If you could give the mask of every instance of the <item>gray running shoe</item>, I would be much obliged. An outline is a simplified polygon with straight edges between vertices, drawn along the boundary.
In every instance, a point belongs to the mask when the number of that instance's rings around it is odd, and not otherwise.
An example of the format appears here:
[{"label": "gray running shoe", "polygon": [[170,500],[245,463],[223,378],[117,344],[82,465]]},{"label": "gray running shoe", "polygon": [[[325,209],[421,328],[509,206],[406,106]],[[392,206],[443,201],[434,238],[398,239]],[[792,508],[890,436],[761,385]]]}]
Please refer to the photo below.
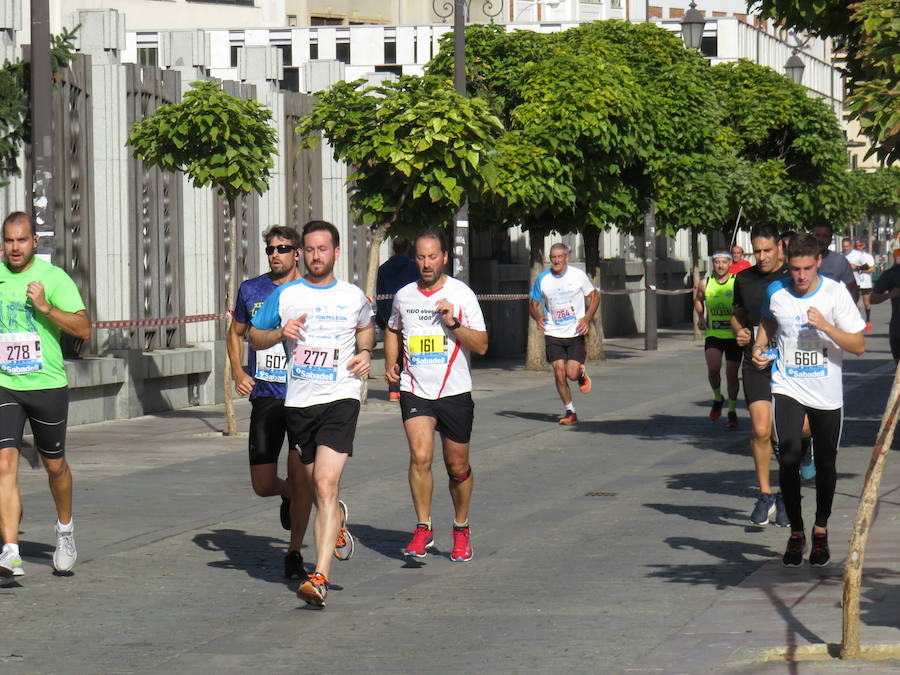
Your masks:
[{"label": "gray running shoe", "polygon": [[775,495],[775,501],[776,513],[774,523],[777,527],[788,527],[790,523],[786,510],[782,494],[779,493]]},{"label": "gray running shoe", "polygon": [[776,507],[775,498],[772,494],[764,493],[760,493],[750,517],[751,522],[758,525],[765,525],[776,515]]},{"label": "gray running shoe", "polygon": [[53,565],[55,570],[59,572],[67,572],[71,571],[75,564],[77,557],[77,553],[74,541],[74,530],[64,531],[60,531],[57,526],[56,530],[57,538],[57,545],[53,557]]},{"label": "gray running shoe", "polygon": [[19,554],[14,553],[8,549],[0,555],[0,577],[8,578],[10,577],[21,576],[25,574],[22,560]]}]

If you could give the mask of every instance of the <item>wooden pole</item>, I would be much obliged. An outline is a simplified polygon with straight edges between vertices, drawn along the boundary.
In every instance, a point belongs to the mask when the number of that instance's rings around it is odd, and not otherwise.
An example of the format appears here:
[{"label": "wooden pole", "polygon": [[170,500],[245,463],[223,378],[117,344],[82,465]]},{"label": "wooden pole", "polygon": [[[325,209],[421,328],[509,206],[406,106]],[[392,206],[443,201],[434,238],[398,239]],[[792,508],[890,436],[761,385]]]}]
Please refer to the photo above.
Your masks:
[{"label": "wooden pole", "polygon": [[859,614],[860,590],[865,549],[878,496],[878,490],[887,454],[891,446],[900,406],[900,367],[898,367],[885,411],[882,420],[861,494],[844,573],[843,602],[843,625],[840,658],[845,659],[854,659],[860,657]]}]

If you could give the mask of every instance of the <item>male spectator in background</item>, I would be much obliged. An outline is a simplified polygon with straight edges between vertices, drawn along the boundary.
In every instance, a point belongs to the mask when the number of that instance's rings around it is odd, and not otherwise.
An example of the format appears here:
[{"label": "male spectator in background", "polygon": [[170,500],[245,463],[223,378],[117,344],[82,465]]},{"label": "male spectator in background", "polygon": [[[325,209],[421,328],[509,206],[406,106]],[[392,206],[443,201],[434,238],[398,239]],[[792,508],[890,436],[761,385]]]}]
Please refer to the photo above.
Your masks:
[{"label": "male spectator in background", "polygon": [[859,288],[849,263],[845,257],[830,250],[833,237],[833,226],[820,216],[813,220],[812,234],[819,243],[821,256],[821,263],[818,269],[818,274],[843,283],[855,301],[859,299]]},{"label": "male spectator in background", "polygon": [[22,514],[18,475],[18,465],[25,422],[29,420],[34,441],[49,477],[50,490],[56,506],[57,521],[55,527],[57,543],[51,560],[56,572],[70,572],[76,561],[72,499],[72,475],[65,457],[65,447],[69,396],[65,364],[59,339],[63,331],[85,341],[91,337],[91,322],[84,303],[74,282],[64,270],[35,255],[38,239],[33,219],[24,212],[13,212],[4,221],[2,231],[5,260],[0,266],[0,337],[4,346],[0,358],[0,533],[4,543],[0,553],[0,578],[24,575],[18,542],[19,526]]},{"label": "male spectator in background", "polygon": [[729,272],[731,275],[735,275],[744,270],[752,266],[750,262],[744,258],[744,251],[742,247],[734,244],[731,249],[731,258],[732,262],[729,268]]},{"label": "male spectator in background", "polygon": [[882,273],[874,284],[870,300],[872,304],[878,304],[889,299],[892,307],[889,331],[889,341],[895,364],[900,360],[900,265],[895,265]]},{"label": "male spectator in background", "polygon": [[[873,256],[865,250],[865,241],[860,239],[855,242],[855,248],[848,251],[844,250],[844,255],[852,270],[862,298],[865,312],[866,332],[871,332],[871,296],[873,285],[872,276],[875,266],[875,261]],[[851,243],[849,239],[844,239],[841,244],[849,247]]]},{"label": "male spectator in background", "polygon": [[[415,261],[412,257],[412,248],[406,239],[398,237],[393,240],[393,255],[378,268],[376,284],[376,296],[393,295],[401,288],[419,279],[419,272]],[[384,331],[390,318],[393,299],[377,299],[376,324]],[[389,381],[389,401],[400,402],[400,386],[399,381]],[[398,361],[402,369],[403,359],[403,346],[401,341],[400,346],[401,351]]]}]

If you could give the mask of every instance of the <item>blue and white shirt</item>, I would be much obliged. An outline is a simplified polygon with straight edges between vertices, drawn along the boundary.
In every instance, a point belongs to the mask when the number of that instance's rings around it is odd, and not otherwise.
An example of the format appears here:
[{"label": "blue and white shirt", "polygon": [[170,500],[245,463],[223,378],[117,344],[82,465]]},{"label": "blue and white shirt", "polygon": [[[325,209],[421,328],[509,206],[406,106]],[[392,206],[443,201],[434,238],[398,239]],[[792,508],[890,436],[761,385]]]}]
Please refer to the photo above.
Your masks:
[{"label": "blue and white shirt", "polygon": [[585,316],[585,297],[595,290],[588,276],[581,270],[567,264],[565,270],[559,277],[549,269],[544,271],[536,279],[531,292],[531,299],[538,303],[543,302],[546,321],[544,335],[560,338],[577,337],[576,327],[579,320]]},{"label": "blue and white shirt", "polygon": [[372,307],[361,289],[345,281],[335,280],[331,285],[322,287],[308,284],[304,278],[278,287],[268,298],[252,319],[252,326],[262,330],[273,330],[305,314],[306,331],[301,340],[286,340],[284,349],[288,352],[286,407],[306,407],[346,399],[360,399],[361,380],[347,370],[347,365],[356,353],[356,332],[372,323]]},{"label": "blue and white shirt", "polygon": [[[287,372],[287,357],[283,345],[279,343],[265,350],[248,350],[248,359],[247,372],[257,381],[250,395],[251,400],[261,397],[285,399]],[[273,283],[268,273],[243,282],[239,289],[233,317],[235,322],[247,325],[265,301],[279,286]]]},{"label": "blue and white shirt", "polygon": [[792,278],[775,281],[768,287],[762,310],[762,317],[776,321],[778,325],[776,336],[778,353],[772,371],[772,393],[789,396],[804,406],[821,410],[834,410],[843,407],[842,364],[844,351],[822,331],[808,325],[807,311],[812,307],[818,309],[827,321],[843,331],[853,334],[864,330],[865,325],[849,292],[843,284],[820,275],[817,288],[808,295],[799,296],[794,293]]}]

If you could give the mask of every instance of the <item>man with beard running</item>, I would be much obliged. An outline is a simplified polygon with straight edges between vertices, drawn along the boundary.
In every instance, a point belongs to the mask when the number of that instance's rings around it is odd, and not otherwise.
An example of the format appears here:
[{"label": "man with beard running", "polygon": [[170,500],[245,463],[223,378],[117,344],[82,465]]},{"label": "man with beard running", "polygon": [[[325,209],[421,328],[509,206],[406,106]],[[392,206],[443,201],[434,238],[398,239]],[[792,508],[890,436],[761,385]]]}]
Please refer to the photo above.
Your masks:
[{"label": "man with beard running", "polygon": [[334,277],[333,267],[340,254],[338,230],[326,221],[311,221],[304,226],[302,234],[302,252],[307,272],[303,278],[277,287],[251,320],[250,343],[255,350],[265,350],[285,340],[288,376],[285,404],[285,416],[290,452],[298,453],[313,493],[317,514],[314,526],[317,558],[314,573],[301,583],[297,593],[308,605],[325,606],[331,563],[341,525],[339,494],[340,479],[348,457],[352,454],[356,426],[360,408],[361,381],[368,376],[374,342],[373,312],[369,301],[358,287]]},{"label": "man with beard running", "polygon": [[786,527],[789,523],[781,495],[772,493],[770,478],[772,451],[772,408],[770,382],[772,369],[757,369],[752,362],[752,351],[767,287],[774,281],[790,277],[789,272],[784,263],[779,235],[775,228],[767,224],[760,224],[751,229],[751,238],[756,264],[737,275],[734,287],[734,312],[731,322],[738,345],[745,350],[742,372],[744,394],[751,421],[751,437],[750,446],[754,461],[759,491],[757,500],[750,517],[751,522],[760,526],[774,519],[775,526]]},{"label": "man with beard running", "polygon": [[[431,511],[433,488],[432,464],[435,430],[440,434],[445,466],[449,476],[449,488],[454,507],[451,561],[462,562],[471,560],[473,553],[470,539],[469,508],[474,481],[469,460],[469,446],[475,408],[471,397],[470,350],[482,355],[487,351],[488,337],[482,313],[475,295],[465,284],[445,274],[448,256],[441,234],[428,230],[415,239],[415,258],[420,274],[419,281],[406,285],[396,293],[385,339],[385,378],[389,384],[400,381],[400,407],[410,450],[409,480],[417,522],[411,541],[404,551],[405,556],[423,558],[434,543]],[[404,345],[402,373],[398,362],[401,339]]]}]

